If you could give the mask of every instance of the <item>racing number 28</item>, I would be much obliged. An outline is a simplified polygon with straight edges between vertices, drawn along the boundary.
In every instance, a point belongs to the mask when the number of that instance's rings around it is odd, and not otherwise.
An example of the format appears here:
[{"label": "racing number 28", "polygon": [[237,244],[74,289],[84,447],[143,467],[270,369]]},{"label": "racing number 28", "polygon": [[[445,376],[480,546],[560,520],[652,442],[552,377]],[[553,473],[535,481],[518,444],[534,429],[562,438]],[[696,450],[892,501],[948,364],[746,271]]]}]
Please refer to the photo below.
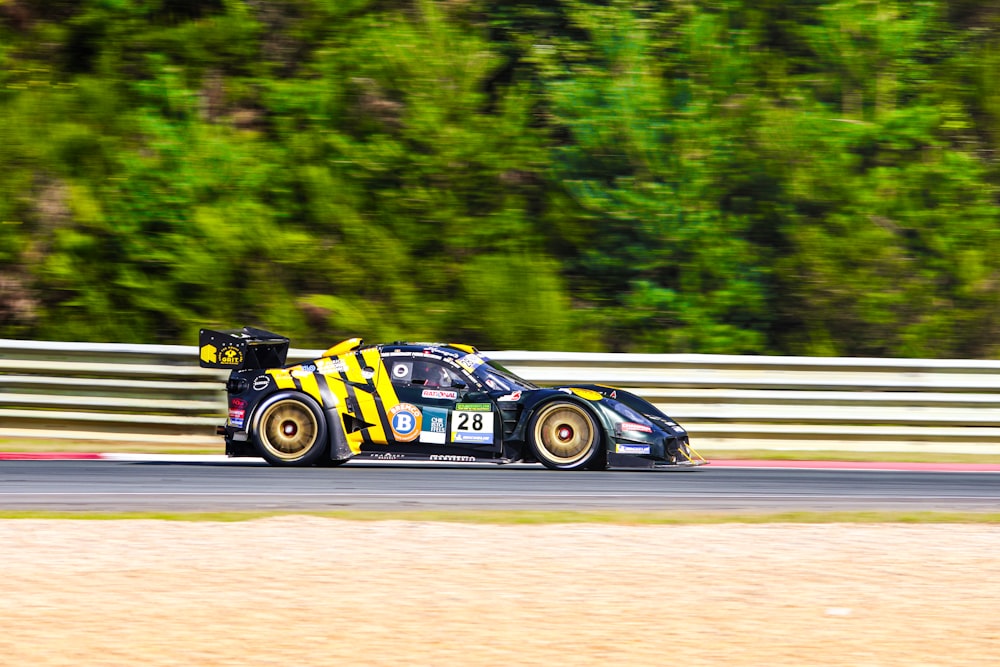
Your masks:
[{"label": "racing number 28", "polygon": [[458,413],[458,424],[457,429],[464,431],[483,431],[483,414]]},{"label": "racing number 28", "polygon": [[471,411],[456,411],[453,416],[452,429],[452,441],[458,443],[489,444],[493,442],[494,419],[492,412],[476,412]]}]

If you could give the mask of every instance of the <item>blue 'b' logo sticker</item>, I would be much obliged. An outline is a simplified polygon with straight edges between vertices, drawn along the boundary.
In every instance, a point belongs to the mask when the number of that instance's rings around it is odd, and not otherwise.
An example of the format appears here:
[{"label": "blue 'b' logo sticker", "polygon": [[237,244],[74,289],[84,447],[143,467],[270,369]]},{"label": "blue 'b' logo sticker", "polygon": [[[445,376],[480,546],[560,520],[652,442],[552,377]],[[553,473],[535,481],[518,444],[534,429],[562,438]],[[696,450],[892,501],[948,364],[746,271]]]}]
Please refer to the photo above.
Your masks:
[{"label": "blue 'b' logo sticker", "polygon": [[415,421],[411,415],[405,412],[401,412],[393,417],[393,429],[402,434],[408,434],[414,430]]},{"label": "blue 'b' logo sticker", "polygon": [[419,408],[411,404],[405,403],[401,403],[392,407],[389,412],[390,420],[390,427],[396,441],[403,442],[409,442],[414,440],[418,437],[422,424],[422,414]]}]

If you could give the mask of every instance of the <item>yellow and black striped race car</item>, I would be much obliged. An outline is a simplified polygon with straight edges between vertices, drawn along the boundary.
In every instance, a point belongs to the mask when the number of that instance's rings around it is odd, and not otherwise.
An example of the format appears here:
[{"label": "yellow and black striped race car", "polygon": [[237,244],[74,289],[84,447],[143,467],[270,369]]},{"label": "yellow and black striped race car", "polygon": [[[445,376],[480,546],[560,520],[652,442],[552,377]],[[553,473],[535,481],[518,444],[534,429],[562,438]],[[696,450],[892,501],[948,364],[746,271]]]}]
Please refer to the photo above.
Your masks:
[{"label": "yellow and black striped race car", "polygon": [[357,338],[338,343],[318,358],[299,364],[285,364],[290,339],[264,330],[246,327],[241,330],[201,330],[199,340],[200,365],[232,370],[227,383],[229,418],[216,432],[225,438],[227,456],[260,456],[273,465],[338,465],[352,459],[511,462],[539,462],[551,469],[651,468],[705,463],[690,447],[687,431],[648,402],[628,392],[598,384],[541,388],[524,380],[468,345],[400,342],[366,346]]}]

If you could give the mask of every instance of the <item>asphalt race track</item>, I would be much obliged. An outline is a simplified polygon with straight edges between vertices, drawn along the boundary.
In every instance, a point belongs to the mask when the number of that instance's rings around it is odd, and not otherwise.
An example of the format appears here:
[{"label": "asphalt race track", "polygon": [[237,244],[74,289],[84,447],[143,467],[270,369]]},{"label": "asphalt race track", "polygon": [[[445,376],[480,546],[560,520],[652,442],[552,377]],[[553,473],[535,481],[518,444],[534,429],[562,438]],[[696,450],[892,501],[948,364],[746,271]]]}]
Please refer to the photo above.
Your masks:
[{"label": "asphalt race track", "polygon": [[439,509],[547,510],[560,509],[597,510],[773,511],[838,510],[1000,511],[1000,472],[940,472],[906,470],[765,468],[706,466],[697,469],[658,471],[559,472],[532,465],[426,465],[353,462],[337,468],[275,468],[254,460],[225,461],[213,456],[200,459],[80,460],[0,460],[0,510],[203,511],[244,510],[324,510],[347,509],[390,510]]}]

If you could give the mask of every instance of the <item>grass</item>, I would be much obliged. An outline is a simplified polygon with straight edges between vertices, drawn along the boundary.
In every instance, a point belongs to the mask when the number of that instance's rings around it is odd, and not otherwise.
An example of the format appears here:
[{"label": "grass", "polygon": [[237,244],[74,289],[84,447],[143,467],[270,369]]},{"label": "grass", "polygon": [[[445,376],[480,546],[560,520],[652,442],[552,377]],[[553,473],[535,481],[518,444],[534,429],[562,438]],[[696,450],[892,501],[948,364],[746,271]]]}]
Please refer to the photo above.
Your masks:
[{"label": "grass", "polygon": [[874,511],[702,512],[558,511],[515,510],[457,511],[430,510],[422,511],[356,511],[346,510],[322,511],[139,512],[50,511],[45,510],[0,510],[0,520],[23,519],[94,520],[148,520],[198,522],[238,522],[290,515],[357,521],[405,521],[508,525],[539,525],[587,523],[627,525],[758,524],[786,523],[807,524],[842,523],[873,524],[952,524],[959,523],[1000,524],[1000,512]]}]

